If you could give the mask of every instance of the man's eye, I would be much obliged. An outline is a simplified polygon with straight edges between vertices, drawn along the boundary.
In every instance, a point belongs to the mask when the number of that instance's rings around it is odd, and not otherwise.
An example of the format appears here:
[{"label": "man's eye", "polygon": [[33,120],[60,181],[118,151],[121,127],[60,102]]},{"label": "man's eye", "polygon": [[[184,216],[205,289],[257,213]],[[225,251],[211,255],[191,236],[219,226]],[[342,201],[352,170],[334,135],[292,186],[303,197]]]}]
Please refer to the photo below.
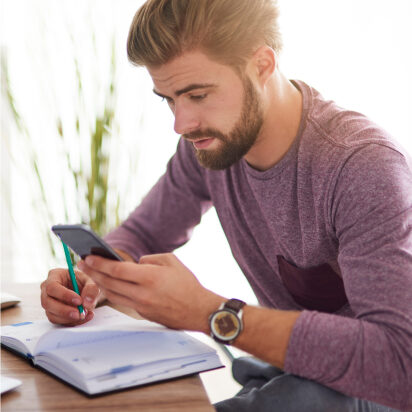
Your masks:
[{"label": "man's eye", "polygon": [[196,95],[192,95],[191,94],[190,99],[198,101],[201,100],[203,100],[207,95],[205,92],[204,94]]}]

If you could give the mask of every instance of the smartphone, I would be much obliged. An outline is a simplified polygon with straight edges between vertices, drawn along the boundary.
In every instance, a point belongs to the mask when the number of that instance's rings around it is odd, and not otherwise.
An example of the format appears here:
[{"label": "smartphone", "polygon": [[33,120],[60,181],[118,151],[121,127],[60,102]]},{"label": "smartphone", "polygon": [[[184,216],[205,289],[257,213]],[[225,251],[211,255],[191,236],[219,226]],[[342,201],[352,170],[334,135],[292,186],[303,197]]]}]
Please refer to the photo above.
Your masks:
[{"label": "smartphone", "polygon": [[76,224],[74,225],[54,225],[51,229],[56,236],[58,237],[78,255],[84,260],[88,255],[95,255],[114,260],[122,261],[124,260],[89,227],[83,224]]}]

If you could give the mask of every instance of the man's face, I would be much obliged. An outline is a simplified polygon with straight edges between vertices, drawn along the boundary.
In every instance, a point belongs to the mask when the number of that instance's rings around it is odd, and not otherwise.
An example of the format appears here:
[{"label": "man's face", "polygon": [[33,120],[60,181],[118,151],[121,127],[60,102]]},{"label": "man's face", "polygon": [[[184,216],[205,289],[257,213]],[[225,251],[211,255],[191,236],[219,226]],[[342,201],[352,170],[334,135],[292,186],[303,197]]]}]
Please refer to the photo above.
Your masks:
[{"label": "man's face", "polygon": [[263,122],[263,113],[257,93],[250,79],[245,76],[241,79],[232,68],[212,61],[205,54],[198,52],[185,54],[162,66],[155,68],[148,68],[154,82],[154,92],[166,99],[175,117],[175,131],[191,142],[196,150],[196,157],[202,166],[215,170],[221,170],[229,167],[245,156],[256,140]]}]

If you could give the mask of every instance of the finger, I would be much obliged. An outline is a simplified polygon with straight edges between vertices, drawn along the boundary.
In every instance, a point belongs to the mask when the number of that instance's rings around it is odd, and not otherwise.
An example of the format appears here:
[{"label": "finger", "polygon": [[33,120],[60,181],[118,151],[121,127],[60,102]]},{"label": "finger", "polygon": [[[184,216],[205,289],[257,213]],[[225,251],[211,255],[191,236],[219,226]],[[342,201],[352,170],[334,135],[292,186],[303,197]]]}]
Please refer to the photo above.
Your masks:
[{"label": "finger", "polygon": [[49,320],[55,323],[67,324],[84,320],[87,314],[88,313],[84,313],[80,314],[78,307],[69,305],[66,304],[49,296],[44,297],[42,294],[42,305],[46,310],[46,315],[48,316]]},{"label": "finger", "polygon": [[169,253],[165,253],[161,254],[154,254],[141,256],[139,260],[139,264],[143,264],[162,265],[167,265],[171,263],[174,259],[176,255]]},{"label": "finger", "polygon": [[88,311],[84,319],[83,320],[81,316],[80,320],[68,319],[62,316],[57,315],[53,313],[49,312],[46,311],[46,314],[50,322],[61,325],[70,326],[74,326],[82,324],[87,322],[93,319],[94,315],[93,311]]},{"label": "finger", "polygon": [[44,293],[44,297],[49,296],[68,305],[75,306],[82,304],[82,300],[80,296],[75,292],[62,285],[59,281],[48,281],[43,285],[42,293]]},{"label": "finger", "polygon": [[107,294],[108,291],[113,292],[119,295],[125,296],[129,296],[135,293],[140,287],[138,284],[127,281],[120,279],[115,278],[101,272],[93,272],[91,275],[92,278],[104,291],[106,298],[109,298]]},{"label": "finger", "polygon": [[67,288],[70,284],[70,278],[69,273],[67,269],[59,268],[55,269],[53,269],[49,271],[46,281],[45,281],[41,284],[41,288],[42,288],[50,282],[55,281],[61,284]]},{"label": "finger", "polygon": [[142,265],[131,262],[120,262],[95,256],[88,256],[84,262],[79,262],[78,266],[88,275],[94,278],[95,275],[100,272],[117,279],[135,283],[144,283],[152,277],[154,272],[159,269],[153,265]]},{"label": "finger", "polygon": [[[121,262],[109,259],[107,259],[97,256],[87,256],[84,262],[86,265],[96,271],[99,271],[105,273],[111,273],[117,270],[119,265],[123,266],[124,265],[122,264],[126,262]],[[125,263],[128,264],[128,262]]]},{"label": "finger", "polygon": [[113,291],[108,290],[104,290],[105,295],[106,297],[111,303],[133,308],[135,311],[136,309],[136,302],[131,299],[127,296],[121,295]]},{"label": "finger", "polygon": [[[75,270],[75,275],[79,288],[81,289],[90,281],[90,277],[86,274],[83,272],[79,270]],[[72,283],[70,279],[70,287],[72,287]]]},{"label": "finger", "polygon": [[101,293],[100,289],[96,283],[92,280],[90,278],[87,283],[84,286],[81,293],[81,296],[83,300],[83,305],[85,309],[89,309],[89,310],[93,309],[96,305],[99,297]]},{"label": "finger", "polygon": [[[49,283],[54,281],[71,290],[73,287],[70,275],[68,270],[59,268],[60,269],[53,269],[49,271],[48,277],[46,281],[41,284],[42,291]],[[75,269],[75,275],[78,285],[80,289],[86,284],[89,279],[87,275]]]}]

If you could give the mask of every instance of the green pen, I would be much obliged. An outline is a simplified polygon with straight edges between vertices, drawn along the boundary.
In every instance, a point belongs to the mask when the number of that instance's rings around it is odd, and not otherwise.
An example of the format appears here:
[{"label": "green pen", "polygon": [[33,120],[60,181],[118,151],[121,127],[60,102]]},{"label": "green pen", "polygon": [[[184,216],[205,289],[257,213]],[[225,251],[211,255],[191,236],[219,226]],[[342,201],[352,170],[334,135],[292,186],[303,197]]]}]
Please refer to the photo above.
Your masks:
[{"label": "green pen", "polygon": [[[73,288],[73,289],[76,293],[80,295],[79,289],[77,283],[71,259],[69,250],[66,244],[62,241],[63,246],[70,276]],[[81,315],[84,311],[84,309],[82,305],[77,306]]]}]

